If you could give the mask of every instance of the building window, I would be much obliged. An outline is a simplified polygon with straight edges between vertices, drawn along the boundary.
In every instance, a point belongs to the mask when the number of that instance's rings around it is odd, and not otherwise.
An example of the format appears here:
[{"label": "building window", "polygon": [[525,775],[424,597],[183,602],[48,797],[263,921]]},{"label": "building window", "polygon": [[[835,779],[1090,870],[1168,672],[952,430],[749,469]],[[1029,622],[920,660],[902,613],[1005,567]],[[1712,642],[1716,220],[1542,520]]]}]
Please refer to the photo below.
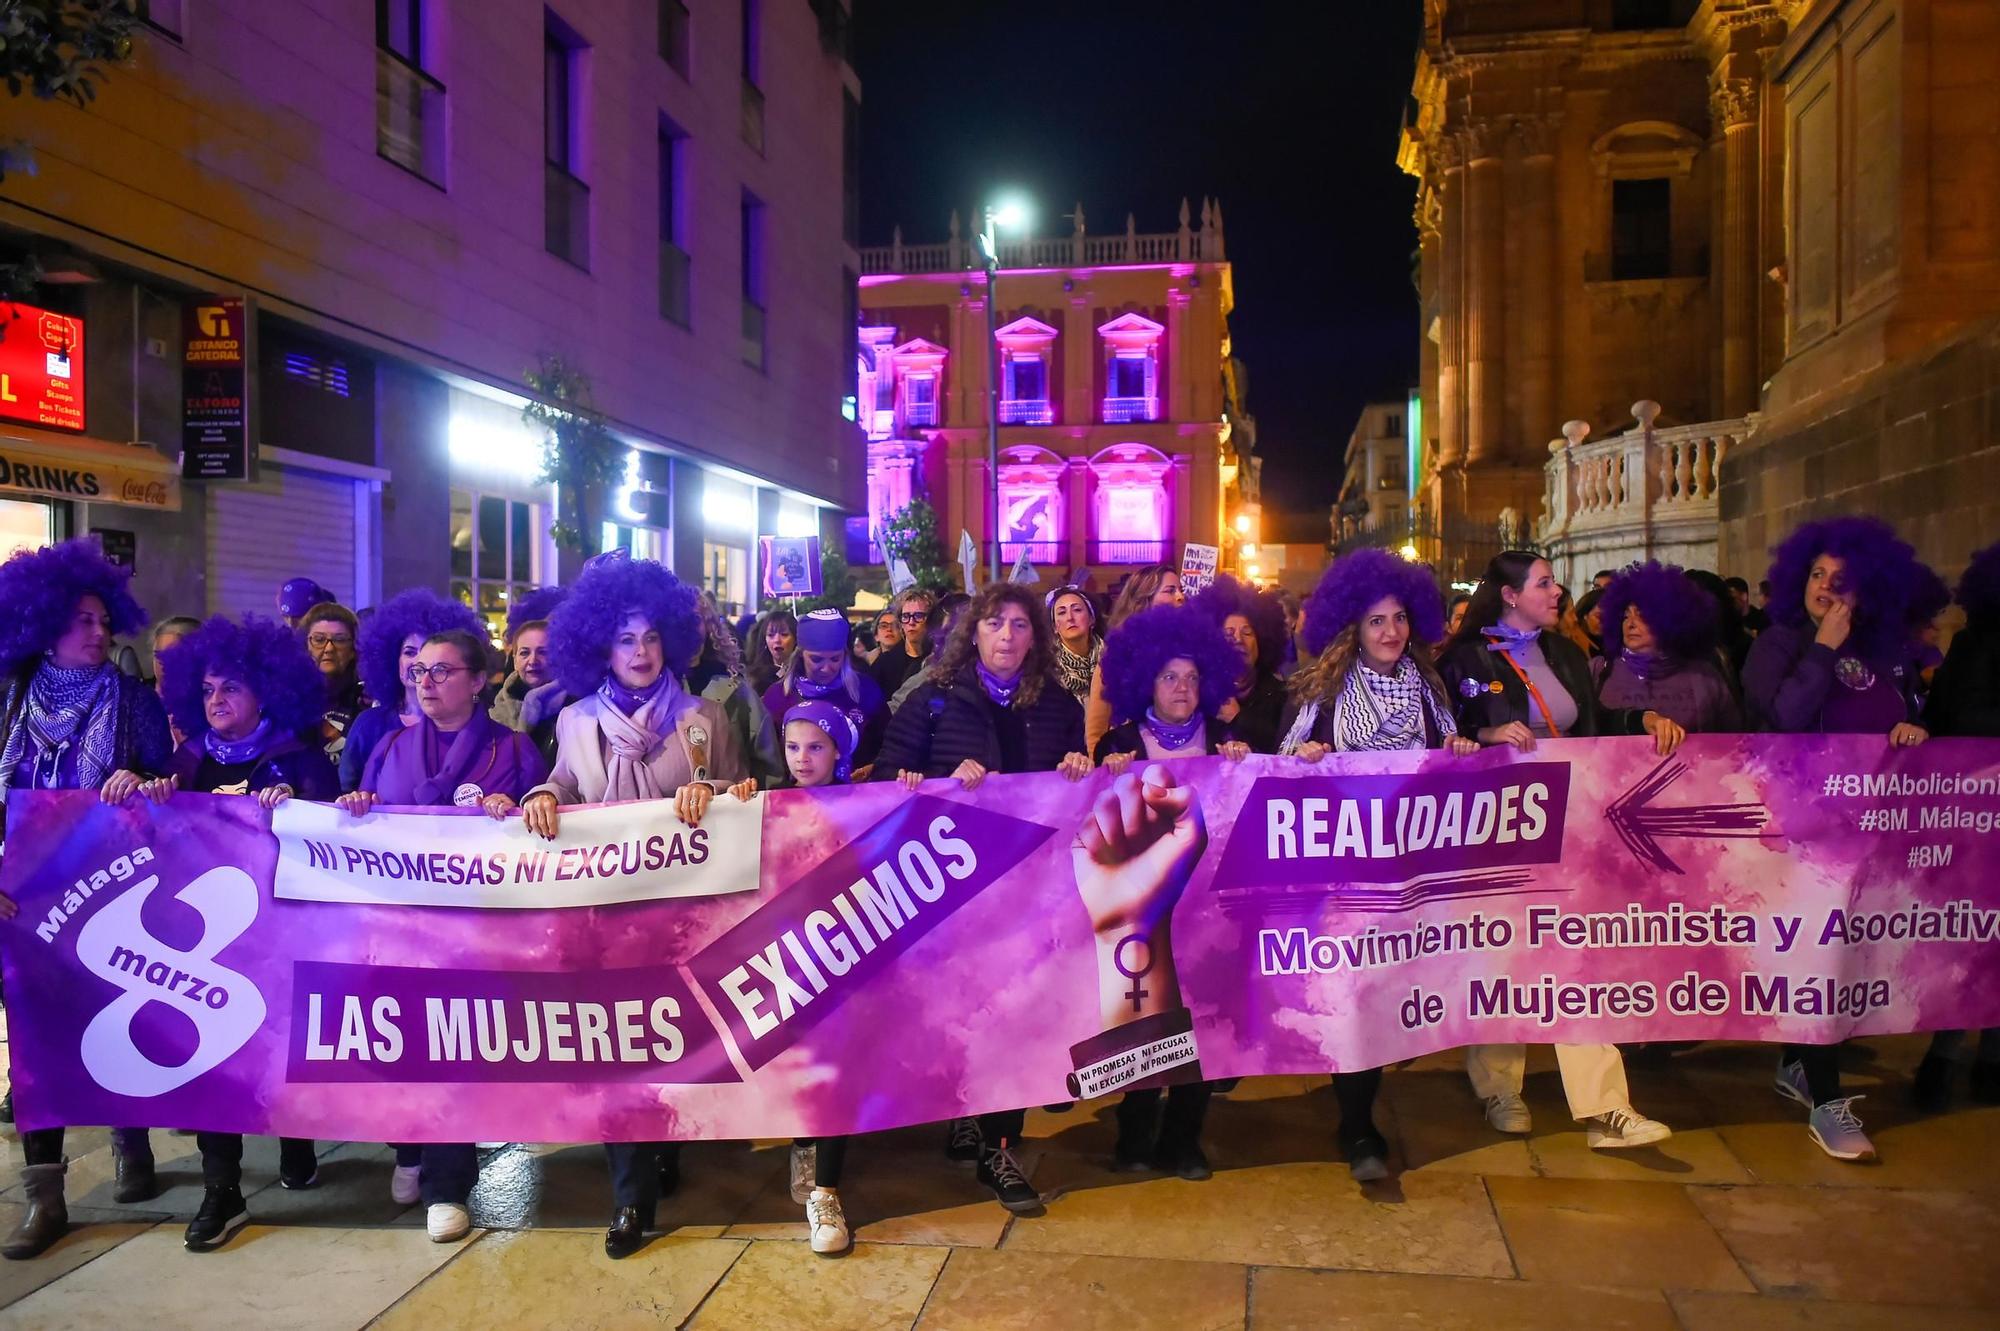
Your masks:
[{"label": "building window", "polygon": [[766,369],[766,302],[765,298],[766,208],[760,200],[746,192],[741,200],[742,355],[744,363],[760,370]]},{"label": "building window", "polygon": [[579,124],[579,71],[582,49],[568,30],[559,27],[551,15],[545,28],[544,57],[545,191],[545,248],[579,268],[589,268],[589,190],[578,174],[581,164]]},{"label": "building window", "polygon": [[937,382],[935,372],[921,372],[907,375],[903,381],[904,403],[904,420],[906,425],[934,427],[939,424],[937,409]]},{"label": "building window", "polygon": [[155,30],[177,41],[181,38],[183,30],[183,0],[138,0],[136,8],[137,16]]},{"label": "building window", "polygon": [[1000,404],[1000,418],[1003,423],[1038,425],[1051,424],[1053,419],[1052,406],[1048,398],[1047,366],[1042,352],[1003,352],[1003,392]]},{"label": "building window", "polygon": [[1612,180],[1612,256],[1611,281],[1660,278],[1669,277],[1671,265],[1671,181],[1665,178]]},{"label": "building window", "polygon": [[741,91],[742,134],[746,143],[759,154],[764,153],[764,95],[761,89],[761,0],[741,0]]},{"label": "building window", "polygon": [[496,640],[504,635],[506,612],[512,599],[532,589],[541,581],[538,560],[540,505],[458,489],[451,490],[450,555],[452,594],[479,614]]},{"label": "building window", "polygon": [[703,566],[700,580],[702,587],[711,594],[720,613],[732,618],[743,613],[748,605],[748,552],[746,548],[707,540],[703,546]]},{"label": "building window", "polygon": [[690,327],[690,257],[685,246],[686,174],[686,137],[675,126],[663,120],[658,130],[659,222],[659,308],[661,316],[684,327]]},{"label": "building window", "polygon": [[1107,423],[1141,422],[1159,420],[1158,357],[1164,326],[1143,316],[1127,313],[1099,327],[1098,332],[1105,348],[1105,375],[1102,420]]},{"label": "building window", "polygon": [[444,184],[445,139],[445,87],[428,69],[423,0],[376,0],[377,82],[377,149],[380,156],[435,184]]},{"label": "building window", "polygon": [[658,0],[658,43],[660,57],[684,79],[689,77],[688,65],[690,44],[690,12],[683,0]]},{"label": "building window", "polygon": [[670,536],[666,529],[654,527],[622,525],[607,521],[602,524],[601,547],[602,551],[621,550],[636,559],[649,559],[668,565],[671,561]]},{"label": "building window", "polygon": [[1401,415],[1391,413],[1384,418],[1383,437],[1393,437],[1400,436],[1403,431],[1403,419]]}]

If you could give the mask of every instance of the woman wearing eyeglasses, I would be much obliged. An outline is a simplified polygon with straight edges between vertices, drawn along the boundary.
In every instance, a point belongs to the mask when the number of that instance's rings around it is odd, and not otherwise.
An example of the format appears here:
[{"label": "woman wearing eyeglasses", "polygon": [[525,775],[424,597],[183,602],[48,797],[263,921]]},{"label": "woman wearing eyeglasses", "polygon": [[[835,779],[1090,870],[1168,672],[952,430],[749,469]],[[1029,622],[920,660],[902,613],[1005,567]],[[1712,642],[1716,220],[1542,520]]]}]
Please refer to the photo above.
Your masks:
[{"label": "woman wearing eyeglasses", "polygon": [[[339,806],[359,817],[377,804],[446,807],[478,807],[499,820],[548,775],[546,764],[530,737],[495,722],[480,702],[491,655],[485,638],[459,629],[428,635],[403,675],[403,687],[419,708],[419,718],[384,739],[370,754],[358,789],[338,798]],[[406,1205],[421,1199],[427,1205],[427,1231],[433,1242],[455,1242],[469,1231],[468,1199],[478,1172],[476,1148],[470,1143],[399,1144],[391,1188],[393,1200]]]},{"label": "woman wearing eyeglasses", "polygon": [[421,716],[413,692],[405,688],[404,675],[429,637],[452,629],[484,637],[484,624],[468,606],[441,597],[426,587],[405,590],[382,603],[359,633],[359,669],[364,686],[374,705],[353,719],[337,762],[343,792],[359,789],[373,748],[399,727],[413,725]]}]

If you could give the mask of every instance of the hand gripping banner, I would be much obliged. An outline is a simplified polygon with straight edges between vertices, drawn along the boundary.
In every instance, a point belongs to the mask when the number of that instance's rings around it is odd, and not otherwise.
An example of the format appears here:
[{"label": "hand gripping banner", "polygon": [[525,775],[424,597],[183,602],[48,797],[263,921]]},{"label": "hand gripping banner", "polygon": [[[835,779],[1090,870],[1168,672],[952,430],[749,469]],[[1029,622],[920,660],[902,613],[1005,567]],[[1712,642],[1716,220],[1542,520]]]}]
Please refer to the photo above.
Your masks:
[{"label": "hand gripping banner", "polygon": [[296,802],[268,815],[247,798],[193,795],[107,808],[91,792],[14,792],[0,887],[20,908],[1,933],[19,1124],[133,1124],[337,1139],[574,1141],[852,1133],[1184,1079],[1367,1068],[1469,1043],[1724,1040],[1827,1042],[1857,1034],[2000,1025],[2000,884],[1989,871],[2000,815],[2000,743],[1944,740],[1893,751],[1878,737],[1701,736],[1665,760],[1643,739],[1564,741],[1459,759],[1437,753],[1177,761],[1069,783],[1057,774],[990,778],[972,794],[947,781],[719,799],[700,830],[678,824],[667,802],[566,810],[557,842],[471,813],[379,810],[363,818]]}]

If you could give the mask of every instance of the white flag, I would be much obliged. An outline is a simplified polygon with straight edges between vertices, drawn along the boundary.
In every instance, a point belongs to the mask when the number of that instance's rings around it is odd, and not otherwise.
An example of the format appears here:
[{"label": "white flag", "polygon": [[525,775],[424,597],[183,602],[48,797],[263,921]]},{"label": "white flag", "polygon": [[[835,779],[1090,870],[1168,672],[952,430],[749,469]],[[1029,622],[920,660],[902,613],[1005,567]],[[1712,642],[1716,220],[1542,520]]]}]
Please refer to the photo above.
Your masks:
[{"label": "white flag", "polygon": [[976,547],[968,531],[962,528],[957,557],[964,576],[964,589],[969,595],[977,591],[977,567],[978,557]]},{"label": "white flag", "polygon": [[1033,585],[1039,582],[1040,578],[1029,558],[1029,546],[1024,543],[1009,575],[1009,581],[1016,584]]},{"label": "white flag", "polygon": [[903,558],[896,555],[889,555],[888,560],[888,569],[892,596],[916,585],[916,578]]}]

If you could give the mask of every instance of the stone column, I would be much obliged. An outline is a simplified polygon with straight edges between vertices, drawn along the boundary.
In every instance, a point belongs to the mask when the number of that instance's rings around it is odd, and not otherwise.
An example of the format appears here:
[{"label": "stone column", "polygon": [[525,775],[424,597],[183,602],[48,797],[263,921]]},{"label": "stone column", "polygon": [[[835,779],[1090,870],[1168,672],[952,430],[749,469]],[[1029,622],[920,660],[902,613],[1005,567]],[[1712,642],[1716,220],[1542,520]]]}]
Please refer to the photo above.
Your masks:
[{"label": "stone column", "polygon": [[1465,205],[1464,159],[1457,138],[1442,134],[1433,145],[1433,157],[1440,169],[1439,198],[1439,324],[1437,400],[1439,442],[1437,462],[1440,467],[1453,467],[1463,463],[1465,452],[1465,331],[1464,327]]},{"label": "stone column", "polygon": [[1710,110],[1721,153],[1720,187],[1721,207],[1720,259],[1716,269],[1721,338],[1721,413],[1732,418],[1744,415],[1758,407],[1757,347],[1759,178],[1758,85],[1751,79],[1724,79],[1711,90]]},{"label": "stone column", "polygon": [[1439,349],[1442,338],[1442,319],[1439,304],[1441,254],[1440,247],[1441,208],[1435,178],[1426,178],[1420,187],[1413,218],[1420,237],[1418,274],[1420,310],[1425,320],[1420,333],[1420,362],[1419,375],[1422,433],[1419,472],[1408,479],[1413,493],[1423,484],[1424,473],[1437,465],[1437,449],[1430,443],[1438,428],[1438,382],[1440,367]]},{"label": "stone column", "polygon": [[1072,457],[1066,460],[1065,485],[1064,493],[1068,570],[1083,568],[1089,561],[1087,544],[1094,522],[1088,485],[1089,463],[1087,458]]},{"label": "stone column", "polygon": [[[1555,116],[1521,119],[1514,127],[1523,152],[1522,213],[1519,221],[1522,267],[1518,287],[1521,338],[1518,374],[1520,414],[1512,436],[1524,450],[1550,432],[1555,412],[1556,309],[1554,299],[1556,227],[1554,163]],[[1529,465],[1540,459],[1524,455],[1519,461]]]},{"label": "stone column", "polygon": [[1465,239],[1464,280],[1466,461],[1475,466],[1504,459],[1505,282],[1502,138],[1499,125],[1488,119],[1469,124],[1459,135],[1465,158]]}]

